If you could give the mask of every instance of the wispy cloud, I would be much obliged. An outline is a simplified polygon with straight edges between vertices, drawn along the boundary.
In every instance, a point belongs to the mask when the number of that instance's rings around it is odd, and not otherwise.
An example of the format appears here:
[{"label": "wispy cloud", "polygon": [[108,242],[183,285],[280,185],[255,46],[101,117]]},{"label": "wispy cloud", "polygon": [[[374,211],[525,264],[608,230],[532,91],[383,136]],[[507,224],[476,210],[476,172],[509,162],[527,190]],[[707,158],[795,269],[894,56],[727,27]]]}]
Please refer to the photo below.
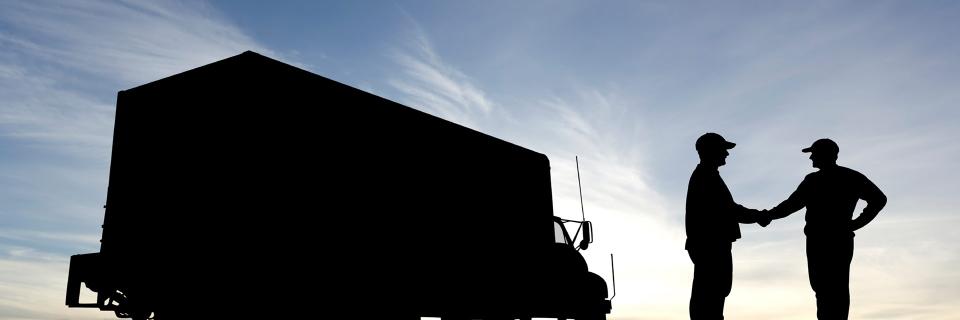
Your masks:
[{"label": "wispy cloud", "polygon": [[254,50],[273,56],[271,51],[259,45],[212,8],[200,2],[186,2],[162,1],[151,2],[129,1],[107,2],[29,1],[4,3],[2,20],[24,36],[5,35],[9,42],[30,55],[48,62],[64,65],[72,70],[80,70],[106,78],[122,80],[127,84],[138,84],[209,63],[246,50]]},{"label": "wispy cloud", "polygon": [[401,67],[402,75],[391,78],[388,83],[403,94],[403,102],[412,107],[419,108],[446,119],[466,126],[475,127],[477,122],[490,114],[494,110],[494,105],[472,79],[453,66],[447,63],[440,57],[424,32],[418,27],[414,27],[413,41],[408,46],[395,49],[391,56]]},{"label": "wispy cloud", "polygon": [[[625,100],[614,90],[603,91],[599,89],[580,85],[570,89],[571,94],[538,100],[530,103],[543,105],[545,112],[534,119],[525,119],[524,123],[533,124],[550,139],[540,139],[539,145],[549,154],[556,155],[552,165],[556,171],[565,174],[575,174],[572,158],[579,156],[582,160],[581,172],[585,178],[587,174],[598,180],[590,186],[596,205],[613,207],[622,210],[628,208],[636,214],[657,216],[665,213],[664,202],[650,184],[649,175],[644,167],[645,162],[646,130],[644,121],[635,121],[634,102]],[[577,182],[569,179],[562,179],[553,183],[562,186]]]},{"label": "wispy cloud", "polygon": [[0,60],[0,66],[4,71],[0,76],[0,83],[6,90],[0,92],[0,99],[3,103],[0,107],[0,133],[14,141],[51,144],[56,146],[60,151],[78,155],[92,156],[104,160],[109,154],[113,116],[113,106],[100,97],[81,91],[67,89],[57,80],[70,76],[44,70],[44,68],[15,65],[9,60]]},{"label": "wispy cloud", "polygon": [[51,141],[72,148],[79,144],[97,147],[93,152],[103,154],[111,135],[114,92],[203,65],[246,50],[256,50],[266,54],[272,53],[256,43],[215,11],[201,3],[155,2],[92,2],[25,1],[0,3],[0,24],[6,27],[0,34],[0,42],[4,49],[0,55],[0,85],[7,89],[0,93],[0,124],[5,135],[39,141]]}]

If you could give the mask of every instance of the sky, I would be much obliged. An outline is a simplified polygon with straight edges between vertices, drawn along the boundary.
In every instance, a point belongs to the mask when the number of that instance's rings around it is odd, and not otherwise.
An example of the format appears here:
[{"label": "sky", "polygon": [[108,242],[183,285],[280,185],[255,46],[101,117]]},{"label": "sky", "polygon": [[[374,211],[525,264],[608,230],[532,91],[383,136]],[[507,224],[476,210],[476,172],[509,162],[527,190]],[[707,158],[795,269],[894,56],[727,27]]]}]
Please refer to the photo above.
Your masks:
[{"label": "sky", "polygon": [[[542,153],[550,157],[555,215],[574,220],[581,216],[574,157],[579,157],[585,215],[594,222],[595,242],[584,254],[591,270],[611,283],[610,254],[614,254],[617,293],[609,319],[686,319],[693,266],[683,248],[685,187],[698,160],[693,143],[704,132],[717,132],[737,144],[720,172],[738,203],[751,208],[771,208],[787,197],[813,168],[801,149],[820,138],[829,137],[840,145],[839,164],[862,172],[885,192],[890,203],[870,225],[857,232],[851,283],[851,319],[960,319],[960,240],[957,193],[960,119],[960,2],[948,1],[290,1],[266,4],[260,1],[0,1],[0,319],[110,319],[109,313],[63,306],[69,256],[99,250],[117,92],[251,50]],[[806,276],[802,211],[767,226],[741,225],[743,238],[734,243],[734,285],[724,313],[731,319],[813,319],[816,304]]]}]

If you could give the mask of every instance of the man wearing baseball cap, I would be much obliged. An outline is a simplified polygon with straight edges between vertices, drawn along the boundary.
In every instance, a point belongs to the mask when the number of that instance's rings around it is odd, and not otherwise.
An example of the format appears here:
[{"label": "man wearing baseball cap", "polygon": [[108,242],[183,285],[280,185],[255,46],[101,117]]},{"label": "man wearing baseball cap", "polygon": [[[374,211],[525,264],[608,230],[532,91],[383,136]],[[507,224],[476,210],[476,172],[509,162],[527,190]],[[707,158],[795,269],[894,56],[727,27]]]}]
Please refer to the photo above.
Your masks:
[{"label": "man wearing baseball cap", "polygon": [[686,232],[687,238],[685,247],[694,265],[694,276],[689,308],[691,320],[706,319],[723,319],[723,310],[725,299],[730,293],[732,285],[732,243],[741,237],[739,223],[751,223],[758,222],[764,226],[769,223],[768,219],[757,210],[746,208],[734,202],[731,194],[718,172],[718,168],[726,163],[725,159],[735,144],[726,140],[717,133],[706,133],[696,140],[696,147],[700,160],[690,179],[686,201]]},{"label": "man wearing baseball cap", "polygon": [[[831,139],[819,139],[809,147],[801,150],[805,153],[810,153],[811,164],[820,171],[808,174],[789,198],[768,212],[769,219],[779,219],[806,207],[806,225],[803,231],[807,237],[807,258],[810,284],[816,295],[818,319],[848,319],[850,299],[849,292],[849,276],[854,244],[854,231],[863,227],[876,217],[887,201],[886,197],[878,187],[862,174],[854,170],[837,165],[839,146]],[[857,203],[862,198],[868,204],[854,220],[853,215]]]}]

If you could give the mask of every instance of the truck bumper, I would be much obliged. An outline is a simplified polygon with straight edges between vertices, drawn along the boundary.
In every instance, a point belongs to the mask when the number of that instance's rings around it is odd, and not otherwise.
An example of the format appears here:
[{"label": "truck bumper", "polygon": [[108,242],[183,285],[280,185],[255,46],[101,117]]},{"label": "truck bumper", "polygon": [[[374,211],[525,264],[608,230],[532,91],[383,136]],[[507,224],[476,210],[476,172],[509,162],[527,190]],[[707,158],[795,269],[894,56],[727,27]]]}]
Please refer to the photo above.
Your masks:
[{"label": "truck bumper", "polygon": [[90,253],[86,254],[80,254],[71,256],[70,262],[65,303],[68,307],[81,308],[100,308],[100,303],[81,303],[79,299],[82,282],[92,289],[96,291],[100,280],[96,273],[100,270],[101,260],[100,253]]}]

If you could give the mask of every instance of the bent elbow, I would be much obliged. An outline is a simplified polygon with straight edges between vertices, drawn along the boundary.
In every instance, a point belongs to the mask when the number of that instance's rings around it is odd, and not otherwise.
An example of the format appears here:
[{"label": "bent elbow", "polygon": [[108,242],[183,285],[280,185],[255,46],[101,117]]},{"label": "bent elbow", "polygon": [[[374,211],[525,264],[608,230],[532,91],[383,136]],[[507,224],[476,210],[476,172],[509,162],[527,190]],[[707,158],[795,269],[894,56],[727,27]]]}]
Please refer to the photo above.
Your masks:
[{"label": "bent elbow", "polygon": [[880,193],[874,201],[876,204],[878,208],[883,208],[887,203],[887,198],[884,194]]}]

